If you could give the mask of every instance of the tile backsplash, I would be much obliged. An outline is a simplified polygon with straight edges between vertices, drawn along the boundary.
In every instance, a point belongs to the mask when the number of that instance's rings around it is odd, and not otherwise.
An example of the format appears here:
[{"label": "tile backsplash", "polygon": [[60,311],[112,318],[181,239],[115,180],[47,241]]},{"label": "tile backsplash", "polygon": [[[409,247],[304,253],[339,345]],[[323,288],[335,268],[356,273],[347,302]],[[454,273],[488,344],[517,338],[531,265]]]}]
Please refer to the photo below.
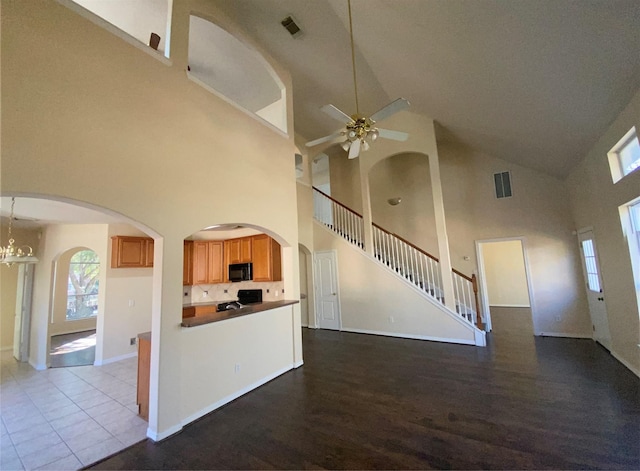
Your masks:
[{"label": "tile backsplash", "polygon": [[283,292],[284,286],[284,282],[258,282],[246,281],[240,282],[205,285],[183,286],[183,304],[208,303],[215,302],[232,301],[237,300],[237,294],[239,289],[263,289],[263,301],[274,301],[286,299]]}]

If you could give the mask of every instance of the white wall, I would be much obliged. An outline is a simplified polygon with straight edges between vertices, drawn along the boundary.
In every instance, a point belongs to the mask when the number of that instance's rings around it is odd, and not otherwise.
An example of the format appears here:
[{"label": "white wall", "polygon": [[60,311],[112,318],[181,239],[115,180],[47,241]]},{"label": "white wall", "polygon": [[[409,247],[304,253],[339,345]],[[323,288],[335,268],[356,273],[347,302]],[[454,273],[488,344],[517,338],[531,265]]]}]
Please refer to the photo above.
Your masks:
[{"label": "white wall", "polygon": [[[191,384],[192,376],[182,372],[183,359],[206,358],[213,363],[227,361],[210,342],[193,343],[181,327],[183,248],[184,238],[206,226],[223,223],[239,223],[261,228],[283,245],[283,276],[287,298],[299,298],[296,193],[293,159],[295,148],[292,135],[287,137],[215,96],[187,78],[189,14],[194,13],[217,22],[234,34],[243,34],[205,1],[185,0],[173,3],[171,63],[141,51],[57,2],[3,2],[2,49],[2,86],[3,120],[1,186],[5,194],[23,193],[78,201],[129,217],[133,225],[156,238],[152,287],[152,346],[149,436],[161,438],[180,429],[184,416],[177,404],[197,403],[204,396],[210,405],[220,400],[216,384],[228,382],[239,385],[231,370],[209,381],[205,390],[195,390]],[[287,349],[287,358],[256,367],[262,376],[264,367],[274,371],[302,364],[302,355],[299,304],[289,310],[291,328],[268,330],[271,340]],[[290,77],[256,44],[245,38],[245,42],[264,55],[287,88],[287,129],[293,129]],[[241,174],[245,188],[241,197],[230,199],[226,182],[236,181]],[[46,281],[39,286],[38,306],[47,306]],[[242,388],[251,386],[249,375],[241,377]]]},{"label": "white wall", "polygon": [[612,343],[612,353],[640,376],[640,350],[637,345],[640,341],[640,320],[628,247],[622,229],[618,208],[640,196],[640,172],[636,171],[614,184],[612,180],[608,162],[607,153],[632,126],[640,130],[640,91],[638,91],[627,106],[568,177],[567,181],[576,229],[592,227],[597,245],[605,300]]},{"label": "white wall", "polygon": [[530,307],[527,281],[524,261],[522,244],[520,240],[510,240],[512,241],[486,242],[481,244],[482,255],[484,263],[484,271],[488,298],[490,306],[515,307]]}]

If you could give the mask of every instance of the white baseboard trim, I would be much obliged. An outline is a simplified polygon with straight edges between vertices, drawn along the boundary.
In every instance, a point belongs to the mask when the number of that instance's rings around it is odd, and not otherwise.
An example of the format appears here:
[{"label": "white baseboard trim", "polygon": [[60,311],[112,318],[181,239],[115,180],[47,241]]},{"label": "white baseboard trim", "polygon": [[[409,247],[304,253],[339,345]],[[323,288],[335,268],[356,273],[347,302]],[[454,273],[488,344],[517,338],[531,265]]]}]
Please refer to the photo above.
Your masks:
[{"label": "white baseboard trim", "polygon": [[204,408],[181,421],[181,425],[184,426],[215,410],[245,394],[263,385],[281,375],[293,369],[293,365],[283,368],[239,390]]},{"label": "white baseboard trim", "polygon": [[302,323],[301,322],[301,327],[307,327],[307,328],[309,327],[308,324]]},{"label": "white baseboard trim", "polygon": [[475,340],[457,339],[447,338],[428,336],[396,333],[363,329],[347,328],[342,327],[341,331],[347,332],[367,334],[386,336],[411,339],[423,340],[447,343],[452,343],[470,345],[476,345]]},{"label": "white baseboard trim", "polygon": [[101,366],[131,358],[136,357],[137,357],[137,352],[131,352],[131,353],[109,358],[101,361],[97,360],[94,362],[94,366]]},{"label": "white baseboard trim", "polygon": [[9,347],[4,347],[0,348],[0,352],[9,351],[13,349],[13,346],[7,346]]},{"label": "white baseboard trim", "polygon": [[617,353],[615,351],[611,350],[611,352],[612,356],[626,367],[637,376],[640,377],[640,370],[639,370],[634,367]]},{"label": "white baseboard trim", "polygon": [[552,337],[569,338],[588,339],[592,339],[591,335],[573,333],[567,332],[540,332],[535,334],[535,336],[546,337]]},{"label": "white baseboard trim", "polygon": [[294,370],[295,369],[300,367],[303,366],[304,362],[304,361],[300,360],[302,361],[295,362],[293,365]]},{"label": "white baseboard trim", "polygon": [[162,432],[158,433],[154,431],[150,428],[147,429],[147,437],[156,442],[164,439],[169,437],[182,430],[182,425],[177,425]]}]

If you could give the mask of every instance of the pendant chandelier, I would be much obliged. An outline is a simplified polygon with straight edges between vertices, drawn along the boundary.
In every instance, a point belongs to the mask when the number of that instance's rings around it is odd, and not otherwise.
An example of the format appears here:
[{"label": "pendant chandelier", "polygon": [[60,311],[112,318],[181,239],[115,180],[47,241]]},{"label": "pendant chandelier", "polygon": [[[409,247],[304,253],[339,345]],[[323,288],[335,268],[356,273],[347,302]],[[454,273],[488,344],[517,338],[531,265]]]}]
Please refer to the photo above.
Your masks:
[{"label": "pendant chandelier", "polygon": [[12,225],[14,218],[14,212],[15,198],[12,197],[11,209],[8,230],[8,245],[0,247],[0,263],[10,266],[17,263],[27,264],[32,263],[37,263],[38,259],[33,254],[33,248],[27,245],[16,246],[15,241],[12,236]]}]

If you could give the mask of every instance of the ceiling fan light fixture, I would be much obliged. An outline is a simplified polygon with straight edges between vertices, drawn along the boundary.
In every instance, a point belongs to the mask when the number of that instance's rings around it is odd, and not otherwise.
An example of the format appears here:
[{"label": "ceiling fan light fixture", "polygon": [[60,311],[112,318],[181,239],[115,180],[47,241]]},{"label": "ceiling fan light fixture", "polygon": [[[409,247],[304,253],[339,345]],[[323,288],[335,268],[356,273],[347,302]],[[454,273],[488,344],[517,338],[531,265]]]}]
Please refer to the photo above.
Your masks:
[{"label": "ceiling fan light fixture", "polygon": [[361,140],[361,148],[364,152],[365,151],[369,150],[370,146],[369,142],[367,142],[364,138],[362,139]]},{"label": "ceiling fan light fixture", "polygon": [[350,147],[351,143],[351,141],[347,140],[342,143],[341,144],[341,148],[342,146],[343,150],[348,151]]},{"label": "ceiling fan light fixture", "polygon": [[379,132],[378,129],[375,128],[371,130],[368,135],[369,137],[372,142],[376,140],[379,136]]}]

